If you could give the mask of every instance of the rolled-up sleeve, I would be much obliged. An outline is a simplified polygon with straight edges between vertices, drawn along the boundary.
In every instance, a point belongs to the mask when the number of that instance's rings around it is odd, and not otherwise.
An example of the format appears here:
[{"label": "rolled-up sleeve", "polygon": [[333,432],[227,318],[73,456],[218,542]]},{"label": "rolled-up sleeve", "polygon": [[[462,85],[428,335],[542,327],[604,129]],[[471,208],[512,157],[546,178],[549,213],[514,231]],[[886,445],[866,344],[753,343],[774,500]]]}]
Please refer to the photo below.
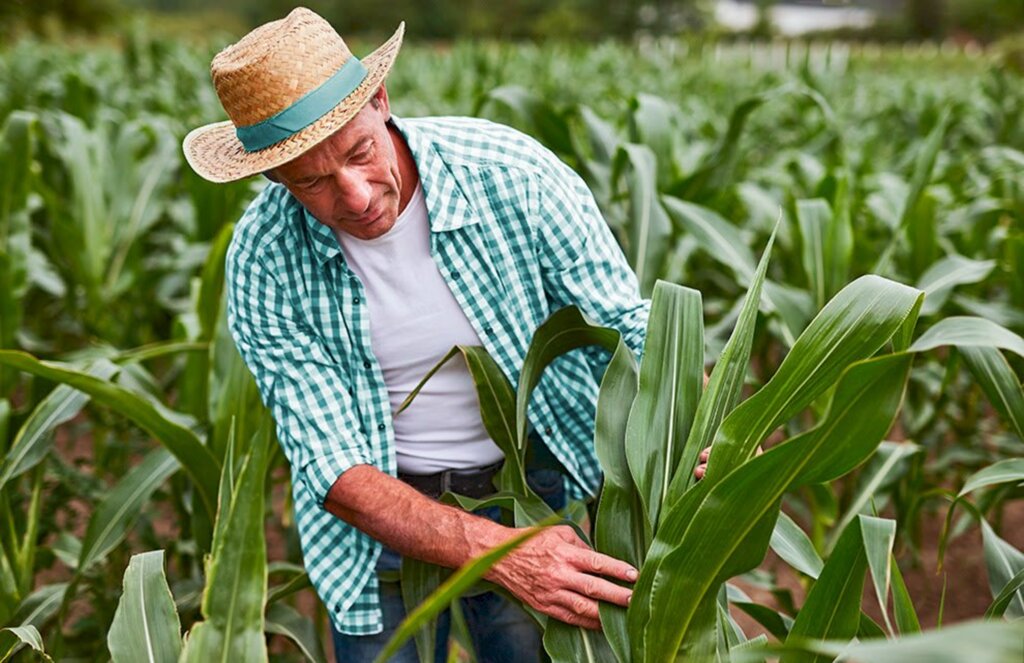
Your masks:
[{"label": "rolled-up sleeve", "polygon": [[641,297],[637,278],[599,210],[591,192],[581,177],[567,165],[551,155],[545,169],[549,173],[539,179],[537,201],[540,223],[538,231],[538,248],[545,289],[555,309],[574,304],[599,324],[617,329],[623,336],[623,340],[639,359],[642,354],[651,301]]},{"label": "rolled-up sleeve", "polygon": [[228,322],[231,335],[245,363],[254,376],[261,396],[276,422],[278,438],[296,479],[304,483],[322,507],[330,488],[340,475],[354,465],[371,463],[368,444],[340,366],[332,359],[319,338],[297,316],[288,293],[283,290],[274,276],[242,242],[233,241],[227,255],[226,276]]}]

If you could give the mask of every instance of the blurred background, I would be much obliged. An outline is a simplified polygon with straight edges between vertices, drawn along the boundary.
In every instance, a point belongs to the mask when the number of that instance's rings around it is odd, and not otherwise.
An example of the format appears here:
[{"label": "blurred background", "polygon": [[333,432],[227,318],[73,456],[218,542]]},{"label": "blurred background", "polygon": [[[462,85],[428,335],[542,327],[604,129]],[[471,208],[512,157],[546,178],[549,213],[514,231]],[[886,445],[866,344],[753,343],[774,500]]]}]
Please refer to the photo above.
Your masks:
[{"label": "blurred background", "polygon": [[[801,35],[875,41],[934,40],[952,39],[959,43],[989,43],[1024,28],[1024,4],[1018,0],[654,0],[650,2],[627,2],[612,0],[402,0],[384,3],[314,0],[304,4],[352,34],[378,34],[400,20],[406,20],[411,38],[449,40],[461,37],[485,37],[505,39],[577,39],[590,40],[687,33],[764,37]],[[0,6],[0,29],[10,38],[26,32],[51,36],[65,31],[95,33],[109,32],[131,16],[146,15],[169,27],[208,34],[212,27],[236,33],[286,14],[294,4],[278,0],[224,0],[211,12],[210,3],[196,0],[8,0]]]}]

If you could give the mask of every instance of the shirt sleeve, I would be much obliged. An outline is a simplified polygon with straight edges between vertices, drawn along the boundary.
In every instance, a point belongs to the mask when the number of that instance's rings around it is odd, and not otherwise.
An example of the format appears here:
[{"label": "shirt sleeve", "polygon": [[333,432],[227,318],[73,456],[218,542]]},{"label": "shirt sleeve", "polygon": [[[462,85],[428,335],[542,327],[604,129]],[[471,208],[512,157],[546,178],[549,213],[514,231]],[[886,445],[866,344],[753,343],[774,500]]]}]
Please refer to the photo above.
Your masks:
[{"label": "shirt sleeve", "polygon": [[651,301],[640,296],[638,280],[600,211],[592,194],[581,177],[567,165],[549,152],[545,164],[546,173],[540,177],[538,200],[539,224],[538,248],[545,288],[554,310],[574,304],[598,324],[619,329],[625,343],[640,360],[642,353]]},{"label": "shirt sleeve", "polygon": [[254,376],[263,401],[276,421],[278,439],[297,479],[305,484],[322,507],[332,484],[349,468],[358,464],[373,464],[366,437],[362,431],[353,399],[343,379],[342,369],[327,352],[321,340],[299,319],[288,294],[252,252],[239,243],[233,243],[227,257],[226,278],[229,330],[242,357]]}]

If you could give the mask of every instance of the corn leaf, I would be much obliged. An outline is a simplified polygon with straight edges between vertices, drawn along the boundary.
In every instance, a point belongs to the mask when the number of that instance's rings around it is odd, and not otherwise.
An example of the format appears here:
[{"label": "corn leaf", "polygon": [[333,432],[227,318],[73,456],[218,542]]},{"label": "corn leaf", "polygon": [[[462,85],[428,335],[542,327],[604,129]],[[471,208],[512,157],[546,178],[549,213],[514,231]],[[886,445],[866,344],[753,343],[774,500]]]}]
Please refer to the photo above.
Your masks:
[{"label": "corn leaf", "polygon": [[217,490],[217,476],[220,465],[216,459],[192,431],[164,417],[153,404],[140,396],[120,386],[100,379],[81,371],[50,362],[41,361],[29,354],[15,351],[0,351],[0,365],[6,365],[51,380],[61,382],[90,395],[93,400],[111,408],[132,421],[157,438],[179,461],[184,469],[194,480],[201,503],[211,514],[215,512],[215,497]]},{"label": "corn leaf", "polygon": [[[783,493],[800,485],[830,480],[847,472],[870,455],[892,423],[899,406],[910,365],[910,355],[890,355],[856,363],[842,374],[827,415],[817,427],[749,460],[715,484],[700,482],[667,512],[636,585],[628,616],[633,642],[634,660],[671,661],[690,628],[698,604],[716,591],[718,583],[757,564],[763,558]],[[767,532],[762,525],[769,516]]]},{"label": "corn leaf", "polygon": [[[264,633],[265,623],[264,615],[267,593],[267,567],[264,528],[264,486],[268,459],[273,441],[271,427],[267,424],[255,435],[232,487],[230,499],[221,502],[213,536],[213,549],[206,565],[206,584],[201,609],[205,621],[197,623],[191,630],[182,655],[182,662],[237,661],[266,661],[268,657]],[[224,472],[229,473],[232,463],[225,461]]]},{"label": "corn leaf", "polygon": [[175,663],[181,651],[182,643],[179,617],[164,572],[163,561],[164,551],[159,550],[133,555],[124,574],[123,591],[107,636],[107,645],[114,663]]},{"label": "corn leaf", "polygon": [[[695,290],[659,281],[655,288],[644,348],[644,357],[639,376],[639,390],[629,415],[625,445],[628,464],[652,530],[656,527],[672,476],[683,455],[703,384],[703,362],[704,339],[701,297]],[[692,457],[700,452],[691,450]]]},{"label": "corn leaf", "polygon": [[154,492],[161,487],[168,478],[181,468],[179,461],[165,449],[160,448],[150,452],[140,463],[125,474],[105,496],[92,514],[82,542],[77,568],[79,574],[85,573],[121,542],[135,524],[142,511],[148,504]]},{"label": "corn leaf", "polygon": [[[787,636],[787,643],[803,639],[834,640],[848,640],[853,638],[857,633],[867,561],[862,527],[864,516],[846,528],[810,591]],[[829,663],[833,657],[801,652],[785,652],[779,663]]]}]

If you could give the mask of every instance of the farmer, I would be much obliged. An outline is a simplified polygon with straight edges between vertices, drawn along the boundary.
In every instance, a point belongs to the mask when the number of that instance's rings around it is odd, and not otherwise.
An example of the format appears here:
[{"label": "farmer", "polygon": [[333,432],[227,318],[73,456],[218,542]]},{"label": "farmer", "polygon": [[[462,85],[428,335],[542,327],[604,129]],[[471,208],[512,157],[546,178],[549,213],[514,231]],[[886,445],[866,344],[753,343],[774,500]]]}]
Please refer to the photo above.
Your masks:
[{"label": "farmer", "polygon": [[[514,384],[533,331],[554,310],[573,304],[602,325],[618,328],[635,354],[641,352],[649,306],[583,180],[538,142],[505,126],[470,118],[399,119],[392,114],[384,81],[402,45],[403,25],[381,46],[360,61],[324,18],[302,8],[256,29],[212,59],[211,72],[218,96],[230,120],[194,129],[183,142],[187,161],[205,179],[221,183],[263,173],[272,181],[250,205],[235,229],[226,264],[229,330],[277,424],[278,438],[291,465],[297,522],[306,568],[331,617],[338,662],[371,661],[405,614],[396,575],[403,555],[454,568],[518,533],[489,512],[478,516],[436,501],[445,490],[481,498],[494,492],[492,480],[504,457],[484,429],[473,381],[462,358],[446,363],[398,418],[392,414],[430,369],[455,345],[484,346]],[[601,355],[576,351],[549,366],[531,401],[530,485],[554,508],[596,492],[601,476],[592,441]],[[611,580],[633,582],[637,571],[623,562],[590,550],[566,525],[542,531],[495,566],[487,577],[541,613],[585,628],[599,629],[598,601],[627,605],[631,591]],[[488,593],[461,601],[472,636],[483,661],[539,661],[540,634],[524,611],[498,594]],[[437,660],[443,661],[449,617],[440,619]],[[409,642],[399,660],[417,660]]]}]

